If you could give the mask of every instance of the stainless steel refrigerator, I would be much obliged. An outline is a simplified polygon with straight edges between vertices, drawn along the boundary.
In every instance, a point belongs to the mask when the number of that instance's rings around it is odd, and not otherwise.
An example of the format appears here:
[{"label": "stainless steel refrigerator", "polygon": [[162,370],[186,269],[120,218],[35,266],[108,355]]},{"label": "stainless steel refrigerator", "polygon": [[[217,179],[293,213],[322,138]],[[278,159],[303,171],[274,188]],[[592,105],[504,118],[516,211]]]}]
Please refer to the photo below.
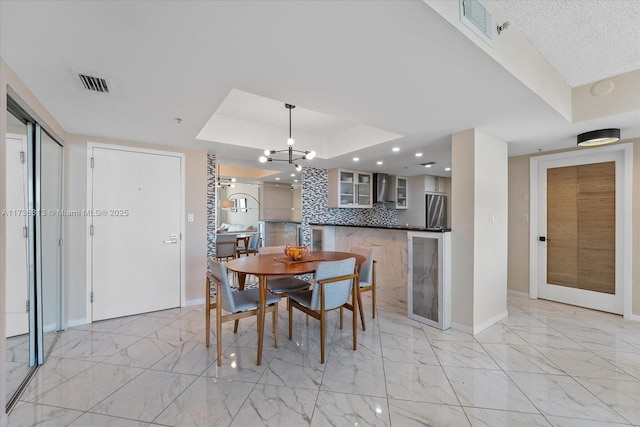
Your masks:
[{"label": "stainless steel refrigerator", "polygon": [[445,195],[435,194],[426,194],[426,228],[435,228],[440,229],[447,228],[447,201]]}]

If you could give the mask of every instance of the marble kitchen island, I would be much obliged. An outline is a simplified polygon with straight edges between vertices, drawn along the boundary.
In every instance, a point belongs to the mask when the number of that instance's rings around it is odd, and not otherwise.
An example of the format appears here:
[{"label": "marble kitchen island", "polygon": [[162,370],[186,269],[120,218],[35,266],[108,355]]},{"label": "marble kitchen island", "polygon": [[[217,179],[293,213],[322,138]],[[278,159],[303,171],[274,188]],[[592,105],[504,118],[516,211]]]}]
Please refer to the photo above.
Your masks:
[{"label": "marble kitchen island", "polygon": [[[422,227],[394,226],[346,225],[310,223],[313,250],[330,250],[345,251],[354,246],[372,247],[377,265],[377,299],[402,308],[406,310],[410,301],[408,287],[410,282],[408,278],[410,263],[409,256],[412,251],[409,247],[409,236],[424,238],[436,242],[449,241],[450,229],[429,229]],[[438,289],[438,280],[442,289],[442,273],[448,274],[448,265],[450,265],[450,245],[433,252],[437,258],[430,262],[432,256],[424,253],[432,247],[437,248],[435,243],[418,250],[411,260],[415,263],[416,256],[426,260],[429,265],[421,267],[425,271],[414,271],[411,282],[415,286],[421,286],[413,291],[414,307],[417,303],[415,299],[423,299],[426,305],[433,306],[431,302],[427,303],[426,299],[438,297],[442,292],[430,290],[433,284]]]}]

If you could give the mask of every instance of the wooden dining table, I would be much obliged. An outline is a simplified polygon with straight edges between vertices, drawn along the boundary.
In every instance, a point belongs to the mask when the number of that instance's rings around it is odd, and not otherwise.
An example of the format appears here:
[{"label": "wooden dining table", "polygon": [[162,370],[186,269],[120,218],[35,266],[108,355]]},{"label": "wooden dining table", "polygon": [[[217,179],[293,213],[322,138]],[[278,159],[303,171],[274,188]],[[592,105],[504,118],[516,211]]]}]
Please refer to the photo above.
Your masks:
[{"label": "wooden dining table", "polygon": [[[243,290],[247,273],[257,276],[259,280],[260,303],[258,309],[257,323],[258,331],[257,365],[261,365],[264,333],[266,299],[267,295],[267,277],[272,276],[293,276],[314,273],[320,261],[336,261],[351,258],[355,258],[357,273],[366,259],[364,256],[355,253],[327,251],[315,251],[307,253],[301,262],[284,262],[277,259],[285,258],[284,254],[279,255],[267,254],[250,257],[242,257],[225,262],[227,269],[238,273],[239,288]],[[354,331],[357,326],[357,300],[353,309]],[[359,291],[359,282],[354,284]]]}]

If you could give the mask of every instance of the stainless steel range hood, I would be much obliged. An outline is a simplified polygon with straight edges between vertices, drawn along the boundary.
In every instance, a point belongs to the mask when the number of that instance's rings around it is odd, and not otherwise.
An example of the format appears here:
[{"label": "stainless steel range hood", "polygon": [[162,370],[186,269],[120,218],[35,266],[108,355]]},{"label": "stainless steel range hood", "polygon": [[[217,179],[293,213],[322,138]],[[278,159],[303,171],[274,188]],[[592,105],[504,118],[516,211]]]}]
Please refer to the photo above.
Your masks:
[{"label": "stainless steel range hood", "polygon": [[377,173],[373,175],[373,192],[374,198],[373,203],[396,204],[395,178],[397,177],[381,173]]}]

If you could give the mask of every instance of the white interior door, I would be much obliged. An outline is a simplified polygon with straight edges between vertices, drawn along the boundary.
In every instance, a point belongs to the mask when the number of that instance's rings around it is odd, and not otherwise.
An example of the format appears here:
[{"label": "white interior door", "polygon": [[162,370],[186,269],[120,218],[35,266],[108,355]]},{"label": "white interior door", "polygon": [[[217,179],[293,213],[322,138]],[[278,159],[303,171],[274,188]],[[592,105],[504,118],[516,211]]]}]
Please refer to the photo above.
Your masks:
[{"label": "white interior door", "polygon": [[[624,197],[625,193],[624,152],[619,150],[602,153],[541,161],[538,165],[537,236],[535,236],[537,248],[537,295],[541,298],[614,313],[622,314],[624,309],[623,268],[625,235],[624,218]],[[601,173],[607,169],[612,172]]]},{"label": "white interior door", "polygon": [[29,299],[28,276],[28,243],[25,233],[27,222],[28,207],[27,194],[26,136],[16,135],[7,135],[6,158],[6,207],[7,211],[5,216],[6,224],[6,313],[6,336],[10,337],[29,333],[29,314],[27,310],[27,303]]},{"label": "white interior door", "polygon": [[92,192],[90,202],[92,225],[91,271],[92,291],[92,321],[100,320],[181,306],[181,225],[182,157],[168,153],[132,151],[118,147],[110,148],[92,147]]}]

